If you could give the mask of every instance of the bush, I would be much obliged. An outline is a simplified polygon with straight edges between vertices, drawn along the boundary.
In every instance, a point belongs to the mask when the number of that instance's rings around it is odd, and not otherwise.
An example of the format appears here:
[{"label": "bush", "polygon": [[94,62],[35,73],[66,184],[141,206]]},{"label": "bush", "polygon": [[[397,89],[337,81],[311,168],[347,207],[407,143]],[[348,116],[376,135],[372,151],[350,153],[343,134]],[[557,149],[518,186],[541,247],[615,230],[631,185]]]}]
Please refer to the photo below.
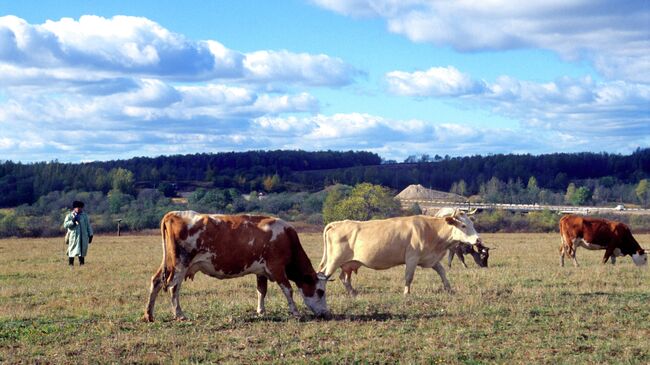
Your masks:
[{"label": "bush", "polygon": [[401,208],[398,202],[394,198],[390,190],[384,187],[367,183],[362,183],[357,185],[347,194],[345,189],[339,188],[332,189],[325,200],[323,207],[323,216],[326,223],[348,219],[366,221],[364,220],[377,219],[398,216],[401,212]]}]

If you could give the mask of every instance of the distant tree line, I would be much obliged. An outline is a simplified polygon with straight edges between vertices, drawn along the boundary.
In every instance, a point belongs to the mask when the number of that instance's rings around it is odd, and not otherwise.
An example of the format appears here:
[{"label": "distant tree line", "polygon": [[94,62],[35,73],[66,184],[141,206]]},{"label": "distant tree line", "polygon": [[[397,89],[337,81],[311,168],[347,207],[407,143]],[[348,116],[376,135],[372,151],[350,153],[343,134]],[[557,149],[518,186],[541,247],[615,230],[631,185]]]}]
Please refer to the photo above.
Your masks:
[{"label": "distant tree line", "polygon": [[503,154],[480,156],[433,158],[407,159],[410,163],[390,163],[372,166],[360,166],[330,170],[294,172],[291,176],[282,178],[306,187],[314,188],[333,183],[341,183],[351,185],[363,182],[378,184],[400,190],[411,184],[418,184],[441,191],[450,191],[455,183],[455,190],[462,181],[462,195],[469,196],[481,193],[481,188],[496,180],[525,187],[530,178],[534,177],[538,188],[556,192],[565,192],[569,184],[583,181],[603,179],[602,186],[618,184],[636,184],[643,179],[650,178],[650,148],[637,150],[629,155],[602,153],[559,153],[540,155],[529,155]]},{"label": "distant tree line", "polygon": [[[138,190],[146,188],[158,189],[167,197],[175,196],[177,190],[192,191],[200,187],[206,189],[234,189],[241,195],[255,190],[270,193],[309,191],[314,192],[338,183],[353,186],[364,182],[400,190],[411,184],[420,184],[433,189],[455,192],[467,197],[479,194],[489,201],[553,203],[566,201],[565,196],[570,195],[575,203],[594,201],[640,201],[647,205],[650,200],[640,182],[650,177],[650,148],[637,150],[629,155],[602,153],[560,153],[541,155],[497,155],[458,157],[410,158],[404,163],[382,161],[378,155],[369,152],[303,151],[258,151],[131,158],[133,159],[86,163],[72,163],[46,162],[27,164],[6,161],[0,164],[0,208],[34,203],[41,197],[56,191],[97,191],[107,194],[114,189],[136,197]],[[575,191],[567,192],[573,182]]]},{"label": "distant tree line", "polygon": [[56,161],[25,164],[8,161],[0,163],[0,207],[10,207],[37,202],[38,198],[54,191],[99,191],[106,193],[115,188],[115,184],[123,184],[125,177],[131,185],[121,189],[131,194],[138,188],[160,188],[170,195],[174,193],[174,186],[190,185],[193,189],[197,182],[207,182],[204,186],[219,188],[235,188],[242,192],[253,190],[281,191],[289,189],[300,190],[300,187],[292,186],[291,181],[286,181],[281,184],[281,177],[288,176],[295,171],[343,168],[365,165],[379,165],[382,159],[374,153],[359,151],[323,151],[315,152],[279,151],[258,151],[150,157],[138,157],[126,160],[84,163],[61,163]]}]

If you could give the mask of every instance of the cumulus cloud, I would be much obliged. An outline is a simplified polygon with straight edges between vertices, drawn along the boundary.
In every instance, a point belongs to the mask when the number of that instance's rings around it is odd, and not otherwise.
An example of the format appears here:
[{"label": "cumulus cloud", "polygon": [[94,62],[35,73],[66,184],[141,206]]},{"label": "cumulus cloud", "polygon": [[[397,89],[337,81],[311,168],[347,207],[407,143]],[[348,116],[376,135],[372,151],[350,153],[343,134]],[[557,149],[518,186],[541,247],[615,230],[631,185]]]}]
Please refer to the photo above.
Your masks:
[{"label": "cumulus cloud", "polygon": [[448,45],[458,50],[468,52],[528,48],[538,48],[552,50],[569,60],[589,60],[606,78],[650,83],[650,28],[647,23],[650,18],[650,3],[645,0],[620,1],[608,0],[595,2],[583,0],[551,1],[530,1],[514,3],[506,0],[480,1],[467,0],[453,1],[409,0],[402,1],[388,0],[311,0],[317,5],[345,15],[361,17],[379,17],[386,20],[388,29],[392,32],[403,35],[415,42],[424,42],[444,46]]},{"label": "cumulus cloud", "polygon": [[127,16],[116,16],[109,18],[87,15],[75,20],[67,17],[57,21],[48,20],[43,24],[31,24],[20,18],[13,16],[0,17],[0,67],[13,69],[18,72],[0,76],[0,81],[17,82],[23,77],[34,81],[45,78],[69,80],[123,76],[134,77],[153,77],[179,81],[207,81],[219,79],[235,79],[241,82],[260,83],[273,82],[314,86],[341,86],[352,82],[359,72],[341,59],[321,54],[293,53],[285,50],[279,51],[264,50],[248,53],[232,50],[215,40],[195,41],[173,32],[146,18]]},{"label": "cumulus cloud", "polygon": [[495,113],[518,120],[530,127],[550,129],[566,133],[586,135],[609,134],[620,136],[650,135],[650,116],[647,109],[650,104],[650,84],[615,81],[598,82],[589,77],[581,78],[561,78],[553,82],[541,83],[519,80],[506,76],[499,77],[495,82],[490,83],[483,80],[476,80],[452,67],[442,68],[437,67],[424,71],[407,72],[395,71],[386,74],[389,91],[396,95],[423,97],[462,97],[463,103],[469,103],[479,107],[488,107]]},{"label": "cumulus cloud", "polygon": [[317,115],[302,117],[260,117],[253,120],[253,127],[259,134],[267,136],[267,143],[277,148],[328,149],[362,149],[376,152],[386,158],[394,158],[399,160],[418,152],[459,155],[492,153],[505,150],[515,153],[543,153],[551,151],[582,151],[589,148],[595,143],[598,147],[610,151],[627,151],[637,142],[642,141],[647,144],[650,138],[641,135],[635,141],[613,134],[585,136],[574,135],[550,129],[536,129],[523,126],[519,128],[478,127],[474,125],[447,122],[439,123],[423,120],[396,120],[365,113],[349,113],[347,114]]},{"label": "cumulus cloud", "polygon": [[484,87],[482,82],[474,80],[468,75],[462,73],[451,65],[447,67],[433,67],[425,71],[406,72],[402,71],[393,71],[386,74],[386,78],[391,92],[398,95],[417,96],[458,96],[475,93],[483,91]]}]

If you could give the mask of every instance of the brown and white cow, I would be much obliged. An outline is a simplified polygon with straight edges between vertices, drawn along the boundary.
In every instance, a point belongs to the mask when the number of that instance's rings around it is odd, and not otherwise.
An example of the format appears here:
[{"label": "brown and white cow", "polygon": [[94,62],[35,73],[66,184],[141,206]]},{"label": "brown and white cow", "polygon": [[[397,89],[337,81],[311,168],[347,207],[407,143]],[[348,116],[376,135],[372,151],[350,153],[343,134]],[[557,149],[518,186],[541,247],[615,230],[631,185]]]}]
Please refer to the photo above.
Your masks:
[{"label": "brown and white cow", "polygon": [[647,265],[647,255],[632,235],[628,226],[623,223],[597,218],[584,217],[575,215],[564,215],[559,222],[559,227],[561,236],[560,257],[560,264],[564,267],[564,255],[572,257],[575,266],[577,267],[576,250],[579,246],[591,250],[606,250],[602,262],[604,264],[611,258],[611,263],[615,265],[616,257],[630,255],[637,266]]},{"label": "brown and white cow", "polygon": [[399,265],[406,265],[404,294],[409,294],[416,266],[432,268],[438,273],[446,290],[452,290],[446,276],[445,271],[440,262],[449,248],[461,241],[474,245],[481,241],[467,215],[458,210],[451,216],[439,218],[420,215],[368,221],[352,221],[348,220],[330,223],[326,226],[323,234],[324,246],[323,257],[319,267],[319,272],[330,278],[338,268],[342,269],[340,278],[349,294],[354,296],[357,292],[351,286],[351,274],[363,266],[377,270],[387,269]]},{"label": "brown and white cow", "polygon": [[163,256],[162,264],[151,280],[150,293],[143,320],[154,321],[153,311],[157,295],[161,288],[169,289],[171,293],[172,310],[176,319],[181,320],[186,319],[179,302],[179,293],[182,282],[188,278],[193,279],[194,275],[198,272],[220,279],[240,277],[249,274],[255,274],[257,278],[258,305],[257,312],[261,314],[265,312],[264,300],[267,290],[267,283],[269,279],[278,283],[287,300],[291,314],[299,316],[298,310],[292,296],[293,292],[290,281],[294,281],[306,305],[318,316],[329,318],[330,314],[326,304],[325,287],[325,277],[319,278],[301,245],[296,231],[287,223],[277,218],[262,216],[240,215],[214,215],[200,214],[193,211],[174,211],[166,214],[161,221]]}]

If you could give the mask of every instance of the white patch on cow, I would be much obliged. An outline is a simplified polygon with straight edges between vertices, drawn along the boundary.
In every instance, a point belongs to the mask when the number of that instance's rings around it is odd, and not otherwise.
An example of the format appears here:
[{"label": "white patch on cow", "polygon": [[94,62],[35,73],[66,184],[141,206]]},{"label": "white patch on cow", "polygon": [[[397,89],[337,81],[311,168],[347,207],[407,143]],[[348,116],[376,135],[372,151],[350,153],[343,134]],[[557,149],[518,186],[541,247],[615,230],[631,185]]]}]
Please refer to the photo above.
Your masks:
[{"label": "white patch on cow", "polygon": [[258,275],[265,275],[270,276],[270,274],[268,270],[268,268],[264,259],[261,259],[254,262],[249,266],[245,267],[243,271],[243,274],[248,274],[252,273]]},{"label": "white patch on cow", "polygon": [[647,253],[640,255],[637,253],[636,253],[632,255],[632,257],[633,261],[636,266],[646,266],[648,261],[647,254]]},{"label": "white patch on cow", "polygon": [[[196,231],[193,235],[188,237],[185,241],[185,242],[190,249],[196,249],[197,247],[197,241],[198,239],[204,231],[206,227],[203,227],[203,228]],[[193,225],[189,227],[189,231],[190,230],[192,229],[194,225]]]},{"label": "white patch on cow", "polygon": [[217,254],[210,252],[204,252],[195,256],[192,260],[189,266],[188,275],[194,275],[195,273],[200,271],[206,274],[211,276],[218,277],[213,264],[212,260]]},{"label": "white patch on cow", "polygon": [[201,214],[191,210],[187,210],[189,211],[178,211],[172,212],[176,215],[180,217],[190,226],[194,225],[197,222],[202,218]]},{"label": "white patch on cow", "polygon": [[277,220],[272,223],[263,225],[261,228],[263,231],[267,232],[271,231],[272,233],[271,237],[269,241],[274,241],[279,235],[284,233],[287,226],[287,224],[283,221]]},{"label": "white patch on cow", "polygon": [[224,215],[220,214],[212,214],[208,216],[217,223],[219,223],[221,222]]},{"label": "white patch on cow", "polygon": [[251,238],[248,243],[248,245],[253,246],[255,241],[255,239],[253,238]]},{"label": "white patch on cow", "polygon": [[604,246],[588,242],[581,238],[578,238],[574,239],[574,246],[580,246],[587,249],[592,250],[601,250],[607,248]]},{"label": "white patch on cow", "polygon": [[[303,299],[305,304],[315,315],[320,316],[325,316],[329,315],[329,311],[327,305],[325,292],[326,280],[318,280],[315,288],[314,293],[311,297],[305,295],[300,287],[298,289]],[[323,296],[321,297],[318,296],[318,289],[323,290]]]}]

